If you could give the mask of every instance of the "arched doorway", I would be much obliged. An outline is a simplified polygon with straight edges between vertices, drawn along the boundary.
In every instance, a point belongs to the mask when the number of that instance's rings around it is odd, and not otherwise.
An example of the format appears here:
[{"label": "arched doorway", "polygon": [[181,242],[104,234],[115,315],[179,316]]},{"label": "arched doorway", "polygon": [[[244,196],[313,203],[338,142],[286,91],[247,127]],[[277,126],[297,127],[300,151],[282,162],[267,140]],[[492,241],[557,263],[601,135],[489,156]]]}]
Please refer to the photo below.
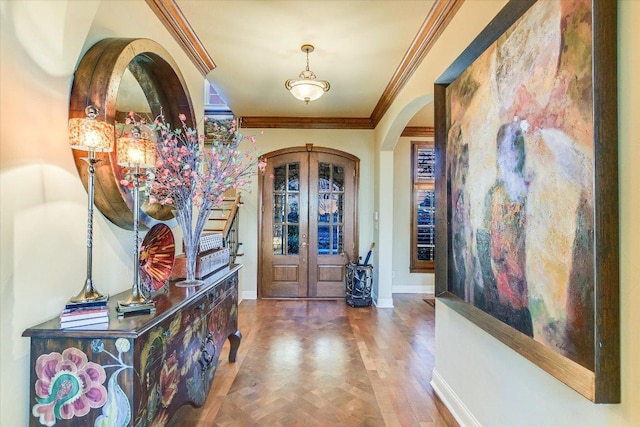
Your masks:
[{"label": "arched doorway", "polygon": [[267,161],[267,172],[260,177],[260,202],[258,286],[259,296],[263,298],[341,298],[345,296],[344,277],[344,265],[356,254],[357,242],[357,202],[359,167],[359,159],[351,154],[336,150],[308,145],[304,147],[295,147],[274,151],[263,156]]}]

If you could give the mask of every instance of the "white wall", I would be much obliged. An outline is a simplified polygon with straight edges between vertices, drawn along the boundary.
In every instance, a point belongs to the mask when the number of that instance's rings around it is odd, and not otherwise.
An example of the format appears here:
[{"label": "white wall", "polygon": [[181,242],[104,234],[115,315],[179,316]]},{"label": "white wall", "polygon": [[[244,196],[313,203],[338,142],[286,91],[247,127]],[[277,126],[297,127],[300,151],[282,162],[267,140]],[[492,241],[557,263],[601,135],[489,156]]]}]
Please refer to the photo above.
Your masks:
[{"label": "white wall", "polygon": [[[25,329],[56,316],[68,298],[78,293],[84,284],[86,265],[87,195],[78,176],[69,146],[67,129],[69,96],[74,70],[83,53],[98,40],[107,37],[146,37],[157,41],[169,51],[178,64],[187,82],[196,110],[202,111],[203,78],[143,1],[1,1],[0,9],[0,343],[0,426],[27,426],[29,414],[29,339],[20,336]],[[112,294],[128,289],[132,280],[131,233],[115,226],[96,211],[94,222],[93,277],[99,291]]]},{"label": "white wall", "polygon": [[447,394],[447,398],[456,405],[453,409],[470,425],[517,427],[522,426],[569,427],[578,426],[640,426],[640,309],[640,259],[637,255],[640,251],[640,194],[637,184],[640,180],[640,146],[638,138],[640,134],[640,86],[638,82],[640,59],[637,43],[640,38],[640,29],[637,23],[640,16],[640,2],[633,0],[618,1],[619,9],[618,48],[619,162],[620,251],[620,302],[622,403],[605,405],[592,403],[517,354],[439,302],[436,309],[436,364],[433,383]]},{"label": "white wall", "polygon": [[412,141],[422,141],[433,140],[433,138],[401,137],[395,147],[393,152],[394,158],[393,223],[393,275],[392,293],[434,293],[434,273],[410,273],[411,249],[411,186],[411,149]]}]

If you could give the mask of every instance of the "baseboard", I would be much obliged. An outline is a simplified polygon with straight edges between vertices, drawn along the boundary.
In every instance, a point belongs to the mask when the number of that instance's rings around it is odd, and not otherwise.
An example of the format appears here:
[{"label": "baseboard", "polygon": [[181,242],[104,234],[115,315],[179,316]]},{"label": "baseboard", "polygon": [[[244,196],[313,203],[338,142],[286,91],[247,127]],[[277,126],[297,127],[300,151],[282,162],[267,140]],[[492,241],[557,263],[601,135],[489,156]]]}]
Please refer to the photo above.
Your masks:
[{"label": "baseboard", "polygon": [[434,294],[436,288],[432,285],[421,285],[417,286],[405,285],[403,286],[392,286],[392,294],[398,293],[415,294]]},{"label": "baseboard", "polygon": [[242,291],[240,294],[240,301],[245,300],[243,299],[252,300],[256,300],[257,298],[257,291]]},{"label": "baseboard", "polygon": [[394,307],[392,298],[388,298],[390,299],[374,299],[374,305],[378,308],[392,308]]},{"label": "baseboard", "polygon": [[[377,299],[373,296],[374,305],[379,308],[392,308],[394,307],[392,298],[388,299]],[[257,300],[257,291],[242,291],[239,296],[240,300],[239,302],[245,299],[248,300]]]},{"label": "baseboard", "polygon": [[480,423],[473,415],[465,405],[437,371],[434,367],[432,374],[432,380],[430,383],[433,389],[437,395],[461,427],[482,427]]}]

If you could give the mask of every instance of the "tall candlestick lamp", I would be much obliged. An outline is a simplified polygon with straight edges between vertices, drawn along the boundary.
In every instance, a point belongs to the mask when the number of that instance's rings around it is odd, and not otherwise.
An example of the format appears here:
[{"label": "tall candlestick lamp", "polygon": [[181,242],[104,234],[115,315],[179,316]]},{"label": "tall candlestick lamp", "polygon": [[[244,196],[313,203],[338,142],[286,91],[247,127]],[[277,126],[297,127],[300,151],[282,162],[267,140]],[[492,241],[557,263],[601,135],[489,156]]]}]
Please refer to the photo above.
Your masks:
[{"label": "tall candlestick lamp", "polygon": [[141,134],[140,130],[137,126],[132,129],[132,135],[129,137],[122,137],[117,139],[117,163],[121,166],[134,169],[131,173],[133,178],[133,196],[134,202],[133,215],[134,253],[133,279],[132,294],[127,300],[118,302],[118,306],[131,307],[146,306],[153,305],[153,301],[147,299],[142,291],[139,270],[139,221],[140,199],[139,194],[140,178],[146,175],[146,171],[140,170],[154,167],[156,159],[156,148],[154,142],[143,138]]},{"label": "tall candlestick lamp", "polygon": [[103,295],[97,291],[94,285],[92,275],[92,243],[94,199],[94,186],[95,164],[101,160],[94,157],[96,152],[112,152],[115,133],[114,125],[96,119],[99,112],[98,108],[92,105],[85,108],[86,117],[69,119],[69,143],[72,149],[87,151],[89,156],[83,159],[88,163],[88,215],[87,238],[87,267],[85,284],[81,292],[69,301],[73,303],[78,303],[108,300],[108,296]]}]

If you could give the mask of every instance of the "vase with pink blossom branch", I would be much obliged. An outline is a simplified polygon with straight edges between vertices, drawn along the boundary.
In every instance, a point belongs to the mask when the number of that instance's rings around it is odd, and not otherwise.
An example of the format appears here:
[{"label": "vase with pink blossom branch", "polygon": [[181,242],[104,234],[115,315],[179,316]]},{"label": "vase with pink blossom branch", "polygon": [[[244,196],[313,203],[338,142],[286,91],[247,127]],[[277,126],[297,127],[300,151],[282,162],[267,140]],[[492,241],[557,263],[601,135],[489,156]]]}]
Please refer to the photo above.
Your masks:
[{"label": "vase with pink blossom branch", "polygon": [[[196,277],[196,264],[201,234],[213,209],[221,206],[226,193],[231,190],[241,191],[247,187],[258,170],[264,170],[265,164],[257,155],[256,142],[254,136],[244,136],[239,132],[236,120],[214,123],[209,127],[214,141],[205,143],[204,135],[187,125],[185,115],[181,114],[179,118],[181,122],[178,127],[173,127],[160,116],[155,120],[153,127],[157,135],[157,160],[155,173],[150,190],[149,203],[153,204],[172,205],[176,219],[183,233],[187,277],[176,286],[198,286],[204,283]],[[245,140],[252,144],[248,151],[242,152],[238,147],[241,142]]]}]

